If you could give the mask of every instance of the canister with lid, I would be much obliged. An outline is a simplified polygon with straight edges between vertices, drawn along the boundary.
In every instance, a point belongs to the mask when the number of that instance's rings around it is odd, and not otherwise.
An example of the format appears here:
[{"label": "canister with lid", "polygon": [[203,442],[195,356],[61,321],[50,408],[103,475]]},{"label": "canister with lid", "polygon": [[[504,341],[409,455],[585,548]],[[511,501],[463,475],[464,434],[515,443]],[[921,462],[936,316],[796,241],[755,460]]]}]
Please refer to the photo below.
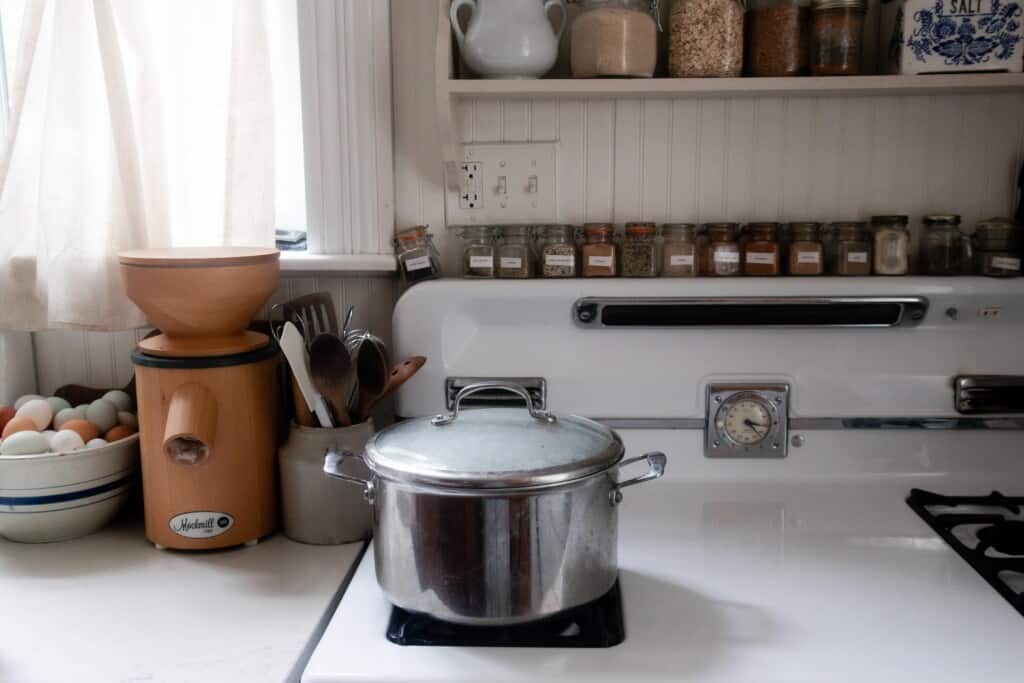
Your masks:
[{"label": "canister with lid", "polygon": [[812,0],[812,11],[810,37],[810,68],[812,75],[830,76],[853,75],[860,75],[864,44],[864,30],[867,7],[866,0]]},{"label": "canister with lid", "polygon": [[580,13],[573,22],[571,33],[571,70],[574,78],[615,77],[653,77],[657,62],[658,30],[656,0],[582,0]]},{"label": "canister with lid", "polygon": [[833,224],[837,237],[837,256],[834,272],[839,275],[849,276],[866,275],[871,274],[871,245],[866,236],[865,225],[861,222],[841,222]]},{"label": "canister with lid", "polygon": [[741,249],[737,239],[737,223],[706,223],[709,241],[708,250],[709,275],[716,276],[732,276],[739,275],[741,271]]},{"label": "canister with lid", "polygon": [[514,279],[524,279],[533,277],[535,268],[535,258],[531,243],[532,235],[530,226],[522,225],[511,225],[502,227],[502,239],[497,252],[497,272],[499,278]]},{"label": "canister with lid", "polygon": [[617,275],[618,269],[618,251],[617,246],[613,240],[614,234],[614,225],[610,223],[587,223],[583,227],[585,241],[581,251],[582,261],[582,277],[613,277]]},{"label": "canister with lid", "polygon": [[819,224],[812,222],[791,223],[792,241],[789,248],[788,259],[788,272],[792,275],[822,275],[825,271],[825,263],[824,248],[820,239]]},{"label": "canister with lid", "polygon": [[920,272],[929,275],[959,275],[967,272],[972,254],[971,240],[960,231],[961,216],[952,214],[949,215],[930,215],[923,218],[924,235],[920,259]]},{"label": "canister with lid", "polygon": [[632,222],[626,224],[625,235],[622,245],[622,277],[657,277],[659,264],[658,260],[657,229],[655,224],[651,222]]},{"label": "canister with lid", "polygon": [[458,234],[464,240],[463,255],[463,276],[467,278],[495,278],[496,239],[497,231],[491,226],[468,226],[461,229]]},{"label": "canister with lid", "polygon": [[579,259],[576,244],[575,226],[554,224],[543,226],[540,230],[539,239],[540,249],[540,275],[547,278],[569,278],[576,277],[579,273]]},{"label": "canister with lid", "polygon": [[778,224],[773,222],[748,223],[747,228],[749,237],[744,248],[745,257],[743,271],[745,275],[758,275],[767,276],[778,275],[780,271],[780,254],[777,239]]},{"label": "canister with lid", "polygon": [[695,225],[688,223],[666,223],[662,228],[663,239],[661,276],[666,277],[693,277],[697,275],[699,268],[699,258],[695,235]]},{"label": "canister with lid", "polygon": [[1009,218],[992,218],[978,223],[974,235],[974,253],[977,274],[992,277],[1018,277],[1021,272],[1022,241],[1021,229]]},{"label": "canister with lid", "polygon": [[909,217],[905,215],[881,215],[872,217],[871,221],[874,232],[874,272],[878,275],[906,275],[909,271],[909,260],[910,234],[908,229]]}]

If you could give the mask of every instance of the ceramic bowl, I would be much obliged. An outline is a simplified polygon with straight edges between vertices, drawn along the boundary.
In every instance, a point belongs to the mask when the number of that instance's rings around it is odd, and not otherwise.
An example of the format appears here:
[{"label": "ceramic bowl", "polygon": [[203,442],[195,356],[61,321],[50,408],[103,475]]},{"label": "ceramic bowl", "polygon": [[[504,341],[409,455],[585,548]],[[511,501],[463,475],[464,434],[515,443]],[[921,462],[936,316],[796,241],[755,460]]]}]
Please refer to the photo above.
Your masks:
[{"label": "ceramic bowl", "polygon": [[37,543],[67,540],[96,532],[112,520],[138,486],[139,454],[139,439],[137,434],[103,447],[64,454],[51,454],[16,456],[0,456],[0,537],[16,542]]}]

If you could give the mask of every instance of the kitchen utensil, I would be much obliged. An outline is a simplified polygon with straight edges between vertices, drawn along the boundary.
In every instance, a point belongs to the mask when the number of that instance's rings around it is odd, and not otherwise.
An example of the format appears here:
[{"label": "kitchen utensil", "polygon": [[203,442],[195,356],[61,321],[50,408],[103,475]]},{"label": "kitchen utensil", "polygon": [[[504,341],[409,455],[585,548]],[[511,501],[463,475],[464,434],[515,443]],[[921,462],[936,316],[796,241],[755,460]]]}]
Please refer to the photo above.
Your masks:
[{"label": "kitchen utensil", "polygon": [[278,287],[279,255],[275,249],[233,248],[165,249],[124,252],[119,255],[126,294],[162,332],[141,342],[131,357],[135,368],[147,538],[157,546],[181,549],[208,549],[252,543],[274,531],[279,520],[276,468],[279,391],[278,385],[279,351],[267,335],[247,329],[253,316]]},{"label": "kitchen utensil", "polygon": [[317,336],[310,345],[310,369],[314,386],[329,401],[336,422],[343,426],[350,426],[352,422],[348,410],[348,406],[354,370],[352,360],[344,343],[340,338],[332,334],[326,333]]},{"label": "kitchen utensil", "polygon": [[334,427],[328,407],[314,386],[310,375],[309,362],[304,339],[294,324],[287,321],[283,326],[280,339],[281,349],[291,368],[295,379],[305,402],[312,412],[316,415],[321,427]]},{"label": "kitchen utensil", "polygon": [[386,349],[383,344],[374,338],[364,336],[358,346],[355,358],[356,374],[358,382],[358,389],[352,415],[354,420],[361,421],[367,418],[369,409],[380,397],[386,387],[390,372]]},{"label": "kitchen utensil", "polygon": [[[447,621],[475,625],[505,625],[541,619],[602,597],[612,586],[617,576],[617,509],[624,488],[663,476],[666,457],[656,452],[624,461],[622,440],[608,427],[577,416],[560,416],[534,409],[525,387],[503,382],[480,382],[460,390],[449,415],[403,421],[380,432],[370,440],[362,457],[373,475],[364,479],[340,470],[343,461],[360,457],[344,450],[328,452],[323,469],[329,475],[363,486],[367,500],[374,506],[374,554],[380,588],[395,605]],[[461,413],[461,401],[477,392],[502,390],[523,398],[528,408],[482,408]],[[648,472],[624,482],[616,479],[621,467],[646,460]]]},{"label": "kitchen utensil", "polygon": [[344,321],[340,336],[343,339],[345,339],[349,332],[351,327],[351,324],[354,314],[356,306],[350,306],[347,311]]},{"label": "kitchen utensil", "polygon": [[317,292],[295,298],[281,305],[284,317],[298,326],[305,338],[307,344],[311,343],[317,335],[326,333],[335,335],[339,335],[339,328],[333,300],[328,292]]},{"label": "kitchen utensil", "polygon": [[422,356],[415,356],[399,363],[392,368],[389,376],[384,387],[375,399],[371,400],[365,408],[363,414],[368,416],[379,402],[391,395],[420,370],[428,359]]}]

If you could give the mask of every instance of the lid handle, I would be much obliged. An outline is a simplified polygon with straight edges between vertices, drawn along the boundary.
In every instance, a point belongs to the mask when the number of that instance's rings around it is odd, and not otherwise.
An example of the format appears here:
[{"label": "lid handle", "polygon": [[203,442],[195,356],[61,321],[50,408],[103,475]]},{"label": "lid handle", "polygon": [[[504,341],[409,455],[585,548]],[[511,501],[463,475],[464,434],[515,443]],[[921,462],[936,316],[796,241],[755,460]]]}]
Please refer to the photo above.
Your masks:
[{"label": "lid handle", "polygon": [[549,423],[556,422],[556,417],[547,411],[535,409],[529,393],[526,388],[520,385],[508,382],[493,382],[480,382],[468,385],[459,391],[454,399],[452,412],[447,415],[437,415],[430,422],[436,426],[442,426],[450,424],[456,420],[460,412],[461,401],[470,395],[484,391],[493,390],[507,391],[518,396],[523,399],[531,417]]}]

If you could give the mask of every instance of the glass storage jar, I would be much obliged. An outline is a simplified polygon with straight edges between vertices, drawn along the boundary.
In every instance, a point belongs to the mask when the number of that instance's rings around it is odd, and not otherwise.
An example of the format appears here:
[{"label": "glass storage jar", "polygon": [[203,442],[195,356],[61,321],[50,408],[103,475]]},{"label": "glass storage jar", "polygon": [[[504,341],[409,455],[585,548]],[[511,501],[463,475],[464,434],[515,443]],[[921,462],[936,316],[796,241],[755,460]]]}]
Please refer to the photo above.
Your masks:
[{"label": "glass storage jar", "polygon": [[976,273],[991,277],[1017,277],[1021,274],[1022,238],[1021,229],[1011,218],[994,218],[978,222],[974,236],[974,248]]},{"label": "glass storage jar", "polygon": [[909,271],[909,257],[910,235],[908,228],[909,217],[905,215],[888,215],[886,216],[873,216],[871,220],[874,236],[874,272],[878,275],[906,275]]},{"label": "glass storage jar", "polygon": [[617,246],[613,240],[614,234],[614,225],[609,223],[587,223],[583,227],[585,241],[582,250],[582,277],[613,277],[617,275],[618,265],[618,251]]},{"label": "glass storage jar", "polygon": [[625,234],[622,246],[622,277],[657,277],[659,264],[658,258],[657,231],[655,223],[645,222],[630,222],[625,225]]},{"label": "glass storage jar", "polygon": [[812,75],[831,76],[860,74],[863,50],[865,18],[867,7],[866,0],[812,0],[812,11],[810,37],[810,68]]},{"label": "glass storage jar", "polygon": [[428,226],[416,226],[397,232],[394,242],[396,254],[403,279],[408,285],[425,280],[434,279],[441,277],[440,259],[438,251],[429,232]]},{"label": "glass storage jar", "polygon": [[741,271],[741,251],[737,238],[737,223],[707,223],[707,228],[709,240],[709,274],[713,276],[732,276],[739,275]]},{"label": "glass storage jar", "polygon": [[694,225],[687,223],[666,223],[663,227],[662,231],[663,239],[661,276],[666,277],[695,277],[699,271],[699,257]]},{"label": "glass storage jar", "polygon": [[864,222],[842,222],[833,224],[837,235],[837,256],[834,272],[839,275],[850,276],[871,275],[871,245],[867,238]]},{"label": "glass storage jar", "polygon": [[746,44],[744,50],[746,65],[746,75],[764,77],[783,77],[805,75],[808,71],[808,60],[810,17],[810,0],[750,0],[746,14]]},{"label": "glass storage jar", "polygon": [[497,251],[496,240],[498,231],[494,228],[489,226],[468,226],[460,229],[458,235],[464,240],[463,251],[463,276],[467,278],[475,278],[486,279],[495,277],[495,259]]},{"label": "glass storage jar", "polygon": [[762,276],[769,276],[778,275],[780,271],[780,256],[777,238],[778,224],[773,222],[760,222],[747,224],[747,232],[748,238],[744,247],[744,266],[743,271],[745,275]]},{"label": "glass storage jar", "polygon": [[539,235],[540,245],[540,273],[543,278],[572,278],[577,276],[579,271],[579,262],[576,241],[575,227],[570,225],[549,225],[541,227]]},{"label": "glass storage jar", "polygon": [[972,251],[970,239],[960,231],[961,216],[952,215],[932,215],[923,217],[923,243],[920,256],[920,268],[922,273],[928,275],[959,275],[968,272]]},{"label": "glass storage jar", "polygon": [[651,0],[583,0],[581,12],[572,23],[570,59],[572,74],[574,78],[614,77],[653,77],[657,61],[658,27],[652,11]]},{"label": "glass storage jar", "polygon": [[670,77],[735,77],[741,75],[743,66],[743,38],[744,8],[738,0],[673,0],[669,22],[669,50],[668,65]]},{"label": "glass storage jar", "polygon": [[712,274],[711,261],[710,239],[707,225],[703,224],[697,227],[695,240],[697,257],[697,274],[700,276],[708,276]]},{"label": "glass storage jar", "polygon": [[522,225],[510,226],[502,227],[502,238],[497,250],[497,273],[499,278],[508,279],[525,279],[534,277],[535,259],[532,246],[532,232],[529,226]]},{"label": "glass storage jar", "polygon": [[822,275],[825,271],[825,260],[824,247],[820,239],[820,228],[819,224],[812,222],[791,223],[792,239],[788,254],[788,272],[792,275]]}]

